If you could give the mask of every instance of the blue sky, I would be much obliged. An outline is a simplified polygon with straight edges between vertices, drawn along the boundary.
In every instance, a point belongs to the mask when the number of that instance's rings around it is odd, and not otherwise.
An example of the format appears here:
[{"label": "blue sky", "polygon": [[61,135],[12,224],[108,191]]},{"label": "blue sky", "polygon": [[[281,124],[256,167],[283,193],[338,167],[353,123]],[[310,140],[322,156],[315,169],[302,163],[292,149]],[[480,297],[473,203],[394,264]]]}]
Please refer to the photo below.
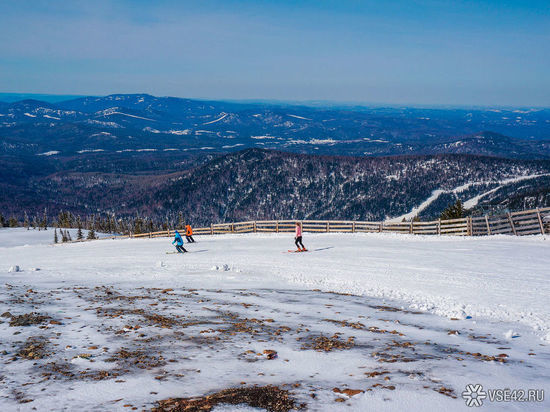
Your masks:
[{"label": "blue sky", "polygon": [[162,1],[123,0],[115,1],[38,1],[0,1],[0,92],[71,94],[102,94],[144,92],[159,95],[219,99],[319,100],[397,104],[550,106],[550,8],[547,1],[462,1],[456,0],[394,1],[261,1]]}]

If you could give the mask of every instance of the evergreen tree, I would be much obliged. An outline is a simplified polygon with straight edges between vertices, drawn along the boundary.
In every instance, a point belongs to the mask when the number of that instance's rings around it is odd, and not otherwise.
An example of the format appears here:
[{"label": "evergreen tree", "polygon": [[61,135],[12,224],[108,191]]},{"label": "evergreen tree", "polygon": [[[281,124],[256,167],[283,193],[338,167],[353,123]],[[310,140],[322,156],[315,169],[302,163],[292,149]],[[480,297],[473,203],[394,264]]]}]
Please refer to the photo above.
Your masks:
[{"label": "evergreen tree", "polygon": [[9,223],[9,227],[18,227],[18,222],[16,218],[12,216],[11,218],[10,216]]},{"label": "evergreen tree", "polygon": [[24,213],[24,225],[27,229],[28,231],[30,228],[30,224],[28,216],[26,210]]},{"label": "evergreen tree", "polygon": [[134,221],[134,232],[135,234],[139,234],[142,233],[143,229],[142,228],[142,222],[141,218],[136,218]]},{"label": "evergreen tree", "polygon": [[54,243],[57,244],[58,242],[57,228],[55,229],[54,230]]},{"label": "evergreen tree", "polygon": [[97,238],[95,232],[95,216],[92,216],[92,220],[87,237],[88,240],[93,240]]},{"label": "evergreen tree", "polygon": [[62,242],[67,242],[68,240],[67,236],[66,231],[60,230],[60,231],[62,235]]},{"label": "evergreen tree", "polygon": [[0,216],[0,227],[4,227],[6,226],[6,222],[4,217],[1,213]]},{"label": "evergreen tree", "polygon": [[93,226],[92,227],[89,231],[87,237],[88,240],[93,240],[97,238]]},{"label": "evergreen tree", "polygon": [[463,206],[459,198],[457,200],[454,204],[450,204],[441,214],[440,218],[443,220],[456,219],[463,218],[464,216],[464,211]]},{"label": "evergreen tree", "polygon": [[44,213],[43,216],[42,221],[41,223],[44,230],[47,230],[48,221],[47,214],[47,209],[44,209]]},{"label": "evergreen tree", "polygon": [[77,225],[78,229],[77,234],[77,240],[83,240],[82,225],[81,219],[80,216],[78,216],[77,221]]},{"label": "evergreen tree", "polygon": [[69,231],[67,229],[66,233],[67,237],[67,241],[71,242],[72,240],[71,236]]}]

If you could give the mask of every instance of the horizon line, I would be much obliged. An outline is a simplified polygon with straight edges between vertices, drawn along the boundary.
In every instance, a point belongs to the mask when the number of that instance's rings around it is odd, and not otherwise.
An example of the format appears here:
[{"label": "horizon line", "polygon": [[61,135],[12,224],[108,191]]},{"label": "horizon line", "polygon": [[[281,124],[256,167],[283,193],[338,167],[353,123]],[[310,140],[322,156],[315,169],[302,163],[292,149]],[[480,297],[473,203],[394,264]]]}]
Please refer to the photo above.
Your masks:
[{"label": "horizon line", "polygon": [[[7,103],[14,103],[26,100],[34,100],[43,101],[49,103],[57,103],[80,98],[89,97],[96,97],[98,98],[119,95],[146,95],[158,98],[172,98],[189,100],[232,103],[243,104],[265,104],[316,107],[333,107],[392,108],[441,109],[529,109],[545,110],[550,109],[550,106],[496,104],[492,105],[482,104],[461,104],[439,103],[402,103],[355,101],[320,99],[307,99],[303,100],[287,99],[253,98],[244,98],[244,99],[232,98],[182,97],[184,96],[157,95],[145,92],[96,94],[29,93],[19,92],[0,92],[0,102]],[[35,99],[31,96],[42,97],[51,97],[56,99],[51,101]],[[21,96],[21,99],[14,99],[2,100],[2,96]]]}]

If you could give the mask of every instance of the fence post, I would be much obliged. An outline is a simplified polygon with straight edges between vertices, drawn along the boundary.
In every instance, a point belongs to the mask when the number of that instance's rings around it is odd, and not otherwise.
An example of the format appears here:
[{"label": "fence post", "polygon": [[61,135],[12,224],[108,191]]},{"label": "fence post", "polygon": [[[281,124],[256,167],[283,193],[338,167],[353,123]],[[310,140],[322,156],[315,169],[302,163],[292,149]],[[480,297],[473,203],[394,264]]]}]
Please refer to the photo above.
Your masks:
[{"label": "fence post", "polygon": [[277,219],[276,222],[276,233],[279,233],[279,223]]},{"label": "fence post", "polygon": [[355,226],[355,221],[353,221],[352,224],[352,233],[355,233],[355,229],[356,231]]},{"label": "fence post", "polygon": [[469,217],[467,219],[467,236],[472,236],[473,232],[473,224],[472,219],[473,218]]},{"label": "fence post", "polygon": [[409,229],[409,233],[412,234],[413,234],[413,220],[411,220]]},{"label": "fence post", "polygon": [[380,222],[379,227],[379,232],[380,234],[383,230],[383,222]]},{"label": "fence post", "polygon": [[544,225],[542,220],[539,208],[536,208],[537,217],[539,222],[539,225],[541,230],[541,234],[543,234],[545,233],[544,229]]},{"label": "fence post", "polygon": [[507,213],[507,216],[509,221],[514,235],[518,235],[517,234],[513,220],[513,219],[510,213]]},{"label": "fence post", "polygon": [[326,231],[328,234],[329,230],[329,221],[327,221],[326,224]]},{"label": "fence post", "polygon": [[211,222],[210,229],[210,233],[212,236],[214,232],[213,231],[213,225]]},{"label": "fence post", "polygon": [[437,228],[437,234],[440,235],[441,235],[441,218],[438,219]]},{"label": "fence post", "polygon": [[256,225],[256,221],[254,221],[253,224],[253,230],[255,234],[257,230]]},{"label": "fence post", "polygon": [[487,231],[487,235],[491,235],[490,223],[489,222],[488,215],[485,215],[485,219]]}]

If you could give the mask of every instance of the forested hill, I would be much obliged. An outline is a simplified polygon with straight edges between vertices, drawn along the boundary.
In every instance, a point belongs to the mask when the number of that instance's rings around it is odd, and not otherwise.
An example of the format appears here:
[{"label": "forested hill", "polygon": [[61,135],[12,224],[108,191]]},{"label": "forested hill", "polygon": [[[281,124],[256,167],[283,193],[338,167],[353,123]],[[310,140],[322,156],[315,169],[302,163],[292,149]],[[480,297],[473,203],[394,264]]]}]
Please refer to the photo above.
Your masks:
[{"label": "forested hill", "polygon": [[[465,201],[477,195],[497,189],[479,200],[507,205],[513,197],[520,207],[547,205],[550,201],[550,176],[550,162],[518,161],[463,155],[362,158],[303,155],[256,149],[251,149],[218,158],[170,180],[144,196],[131,199],[127,205],[132,209],[148,209],[149,213],[165,213],[171,210],[182,210],[189,219],[200,224],[256,219],[355,219],[378,220],[405,214],[431,196],[432,192],[439,189],[445,191],[420,214],[426,217],[434,217],[458,197]],[[515,187],[519,178],[523,188]]]},{"label": "forested hill", "polygon": [[25,168],[25,178],[0,181],[0,211],[4,216],[43,213],[45,208],[52,216],[63,210],[82,215],[113,213],[118,216],[143,216],[165,222],[181,213],[189,220],[197,224],[255,219],[357,219],[378,220],[403,215],[432,196],[433,190],[441,191],[418,214],[422,217],[436,217],[450,203],[459,198],[465,201],[481,194],[487,193],[471,204],[488,203],[520,208],[550,205],[550,161],[528,161],[466,155],[442,155],[374,157],[319,156],[258,149],[246,150],[198,161],[190,161],[184,169],[159,170],[160,163],[150,163],[153,169],[130,173],[101,171],[88,164],[88,168],[47,172],[41,168]]}]

